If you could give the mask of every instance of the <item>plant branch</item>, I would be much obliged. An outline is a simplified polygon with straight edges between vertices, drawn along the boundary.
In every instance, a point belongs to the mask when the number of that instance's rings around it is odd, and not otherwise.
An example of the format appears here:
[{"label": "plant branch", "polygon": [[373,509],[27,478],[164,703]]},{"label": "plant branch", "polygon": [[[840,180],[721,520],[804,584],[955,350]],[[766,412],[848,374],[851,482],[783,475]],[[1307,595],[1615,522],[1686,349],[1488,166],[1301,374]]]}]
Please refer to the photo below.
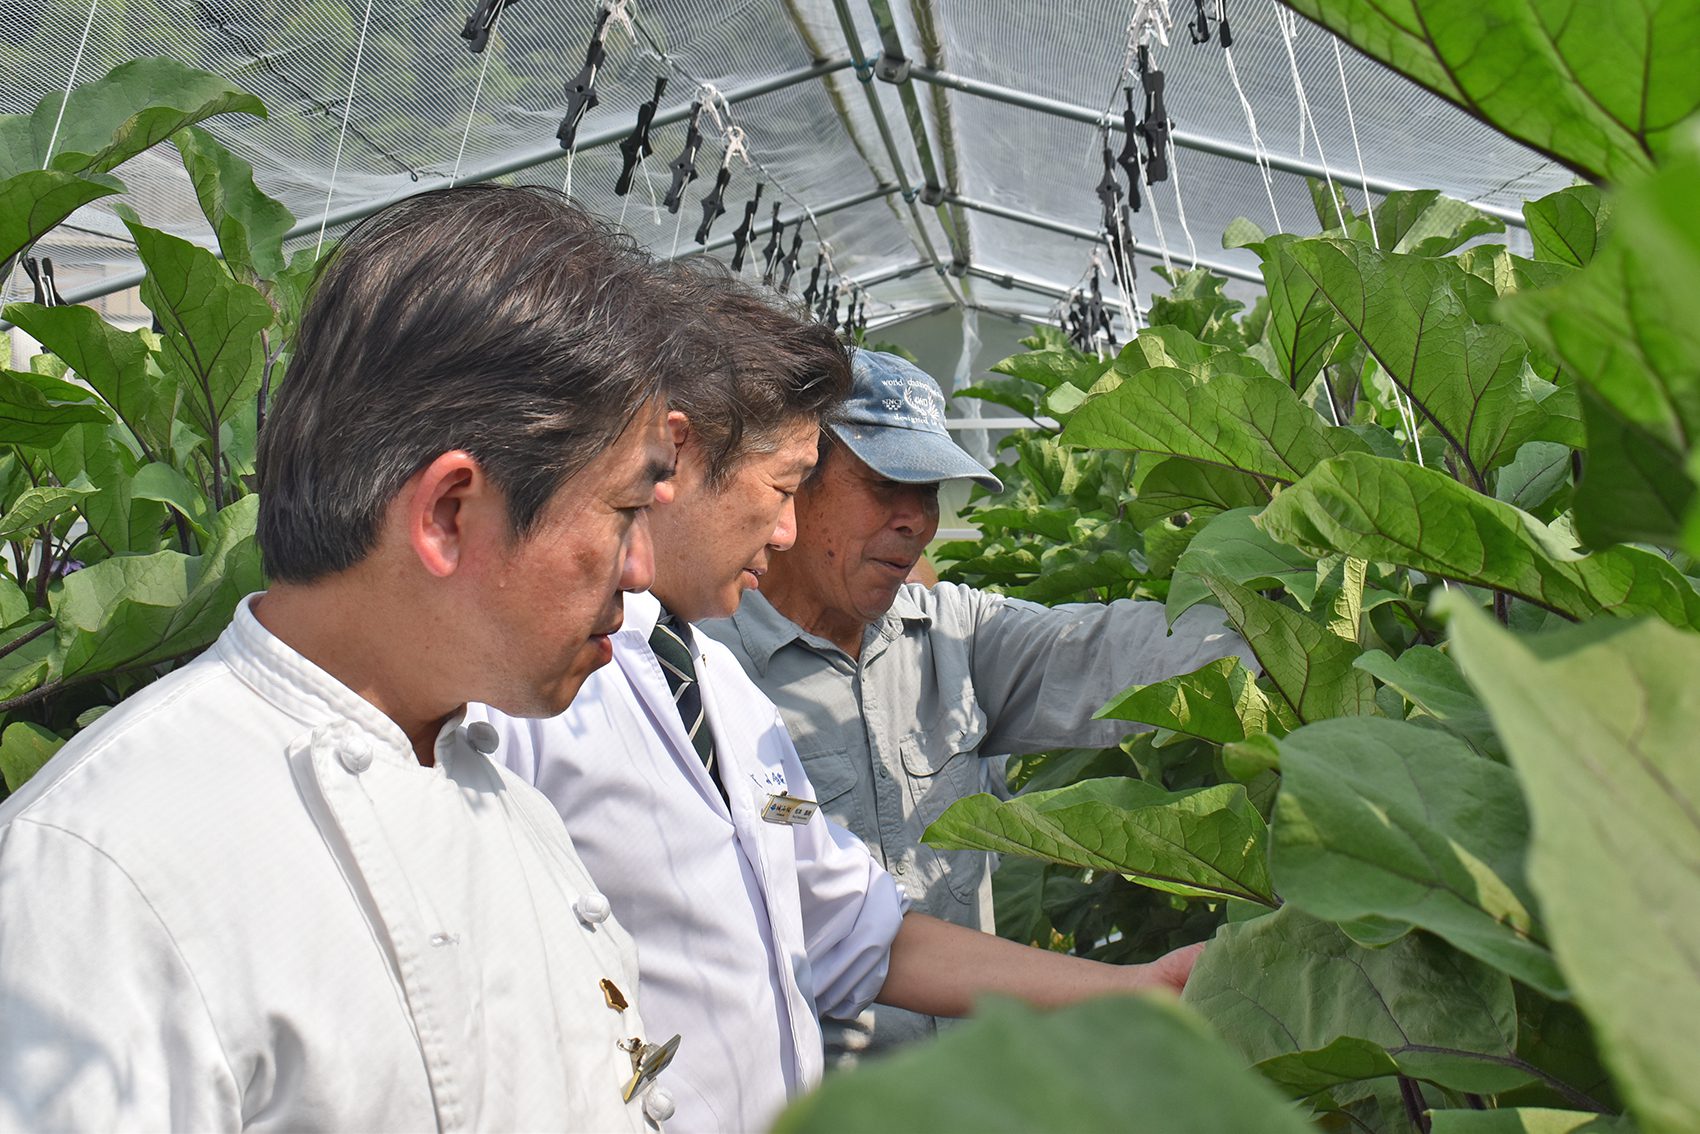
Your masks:
[{"label": "plant branch", "polygon": [[175,664],[194,657],[204,650],[203,646],[182,654],[138,665],[133,665],[61,678],[4,701],[0,701],[0,715],[48,698],[70,687],[152,668],[161,665]]},{"label": "plant branch", "polygon": [[47,590],[55,562],[51,526],[43,523],[39,529],[40,537],[41,558],[35,583],[35,607],[44,609],[47,605]]},{"label": "plant branch", "polygon": [[1432,1124],[1426,1113],[1427,1105],[1419,1087],[1415,1081],[1401,1074],[1397,1080],[1406,1115],[1415,1130],[1423,1134],[1429,1134]]},{"label": "plant branch", "polygon": [[0,659],[7,657],[12,653],[54,629],[56,625],[50,618],[26,633],[0,646]]},{"label": "plant branch", "polygon": [[1602,1114],[1610,1114],[1610,1110],[1584,1092],[1557,1078],[1535,1065],[1518,1057],[1509,1055],[1504,1056],[1429,1045],[1407,1045],[1389,1052],[1394,1054],[1406,1051],[1467,1057],[1515,1069],[1537,1079],[1560,1095],[1572,1106]]}]

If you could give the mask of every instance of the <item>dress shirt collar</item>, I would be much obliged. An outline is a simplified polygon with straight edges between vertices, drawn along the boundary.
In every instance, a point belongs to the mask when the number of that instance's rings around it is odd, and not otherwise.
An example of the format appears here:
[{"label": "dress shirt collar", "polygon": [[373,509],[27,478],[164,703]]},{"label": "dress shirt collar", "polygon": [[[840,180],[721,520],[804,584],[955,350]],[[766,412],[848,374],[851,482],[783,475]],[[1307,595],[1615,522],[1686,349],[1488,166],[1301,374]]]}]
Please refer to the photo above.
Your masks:
[{"label": "dress shirt collar", "polygon": [[[377,754],[402,763],[416,763],[412,744],[399,726],[381,710],[275,636],[252,614],[251,606],[264,592],[247,595],[238,605],[231,623],[212,647],[227,666],[258,695],[310,728],[341,724],[383,743],[374,746]],[[436,744],[440,768],[453,745],[448,744],[464,715],[464,706],[447,720]]]}]

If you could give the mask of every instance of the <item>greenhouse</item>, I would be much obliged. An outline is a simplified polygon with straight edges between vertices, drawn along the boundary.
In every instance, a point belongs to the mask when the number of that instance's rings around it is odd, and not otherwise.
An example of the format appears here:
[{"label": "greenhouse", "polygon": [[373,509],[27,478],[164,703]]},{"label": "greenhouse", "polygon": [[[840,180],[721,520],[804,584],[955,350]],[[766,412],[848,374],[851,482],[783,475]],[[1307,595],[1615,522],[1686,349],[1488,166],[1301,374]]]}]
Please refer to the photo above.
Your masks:
[{"label": "greenhouse", "polygon": [[1700,219],[1700,0],[1124,0],[1060,4],[867,0],[41,0],[0,10],[0,329],[0,1128],[1297,1131],[1693,1134],[1700,1122],[1690,1051],[1700,1008]]}]

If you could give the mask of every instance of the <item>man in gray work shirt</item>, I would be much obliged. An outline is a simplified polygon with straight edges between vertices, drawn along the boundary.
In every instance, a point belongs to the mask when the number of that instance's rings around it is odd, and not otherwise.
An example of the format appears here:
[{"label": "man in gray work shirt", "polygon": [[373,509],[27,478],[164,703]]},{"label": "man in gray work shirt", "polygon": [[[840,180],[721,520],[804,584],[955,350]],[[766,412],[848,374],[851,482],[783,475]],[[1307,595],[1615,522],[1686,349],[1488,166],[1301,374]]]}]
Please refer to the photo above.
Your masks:
[{"label": "man in gray work shirt", "polygon": [[[863,840],[921,911],[961,925],[993,932],[990,877],[984,852],[936,850],[921,843],[921,834],[954,800],[1002,787],[1000,755],[1117,744],[1136,726],[1091,719],[1096,710],[1128,685],[1159,681],[1231,654],[1251,655],[1214,610],[1195,606],[1168,632],[1162,603],[1127,601],[1048,608],[959,585],[905,585],[905,579],[937,531],[939,483],[968,478],[996,490],[1000,482],[953,442],[944,426],[944,397],[932,377],[893,354],[861,350],[855,353],[853,395],[825,438],[820,464],[797,496],[795,546],[772,556],[768,572],[731,618],[701,627],[729,647],[765,694],[777,704],[824,810]],[[850,1022],[823,1021],[830,1064],[933,1033],[935,1019],[880,1005]]]}]

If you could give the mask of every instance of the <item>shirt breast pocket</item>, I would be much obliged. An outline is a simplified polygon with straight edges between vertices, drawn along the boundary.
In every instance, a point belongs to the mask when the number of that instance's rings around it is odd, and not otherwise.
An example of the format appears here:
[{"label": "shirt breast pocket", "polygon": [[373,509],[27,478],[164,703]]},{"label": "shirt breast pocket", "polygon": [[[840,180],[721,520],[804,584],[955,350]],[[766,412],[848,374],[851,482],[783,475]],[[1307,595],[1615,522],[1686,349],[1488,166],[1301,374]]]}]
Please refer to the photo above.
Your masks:
[{"label": "shirt breast pocket", "polygon": [[[985,735],[983,724],[973,722],[928,735],[917,735],[903,740],[899,747],[914,823],[913,836],[917,842],[917,861],[928,876],[927,887],[930,897],[941,881],[961,904],[974,901],[986,868],[987,852],[936,849],[919,842],[921,836],[954,802],[983,790],[983,776],[979,746]],[[948,907],[931,911],[955,922]]]},{"label": "shirt breast pocket", "polygon": [[858,782],[858,772],[847,752],[838,748],[811,749],[799,744],[796,752],[824,814],[868,842],[868,837],[857,794],[852,790]]}]

